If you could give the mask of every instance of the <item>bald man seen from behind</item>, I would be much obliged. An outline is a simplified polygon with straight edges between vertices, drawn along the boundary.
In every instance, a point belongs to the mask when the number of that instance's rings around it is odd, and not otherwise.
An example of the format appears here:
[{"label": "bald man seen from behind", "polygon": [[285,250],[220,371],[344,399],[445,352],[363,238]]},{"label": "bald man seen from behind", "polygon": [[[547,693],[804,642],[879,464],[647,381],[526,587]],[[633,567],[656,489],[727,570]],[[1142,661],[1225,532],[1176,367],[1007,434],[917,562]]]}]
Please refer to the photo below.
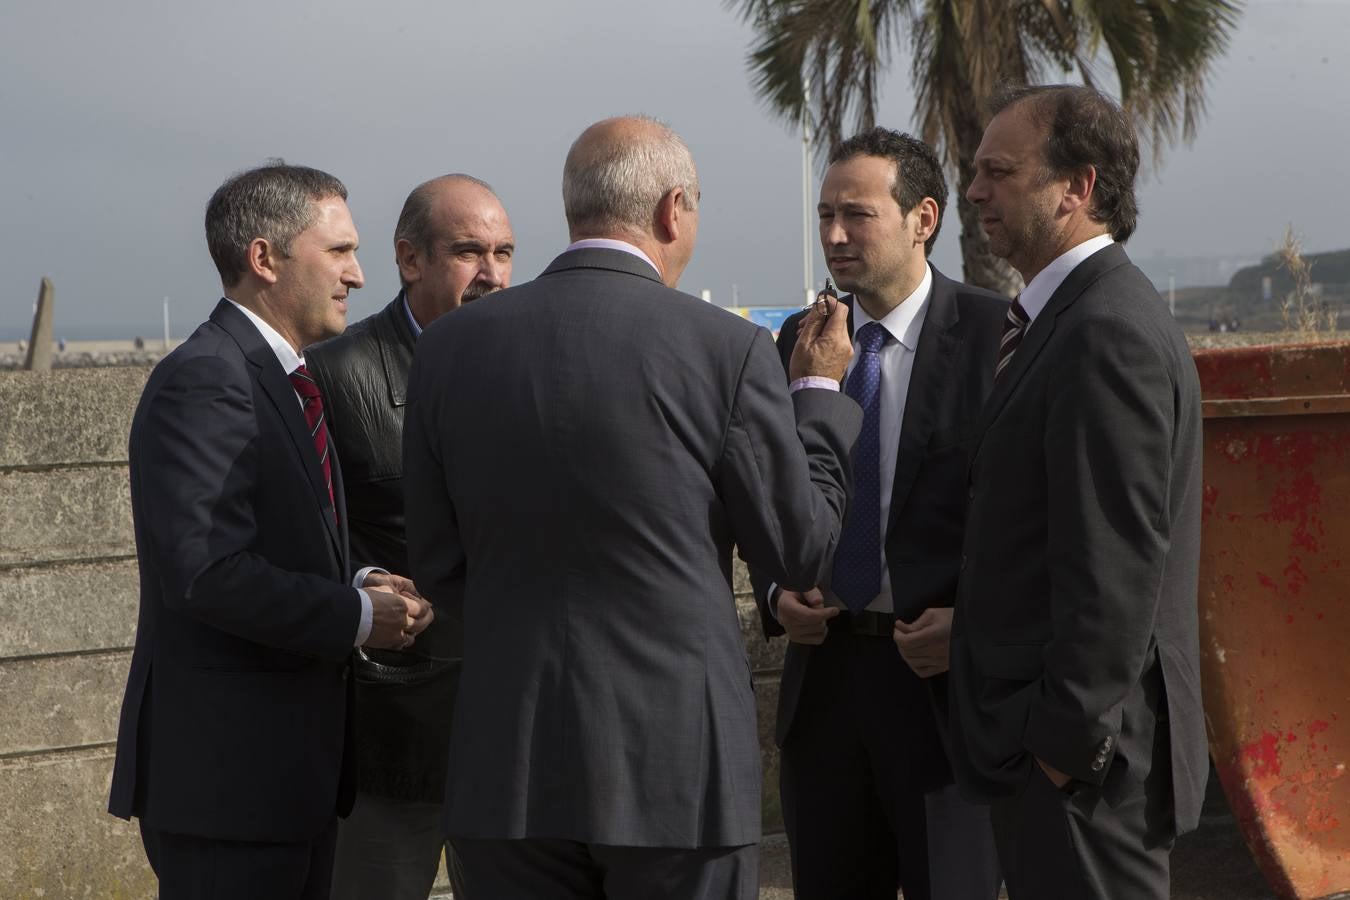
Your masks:
[{"label": "bald man seen from behind", "polygon": [[[750,672],[733,599],[731,548],[797,590],[819,582],[839,534],[861,411],[837,386],[853,350],[841,306],[809,316],[792,362],[793,375],[814,378],[791,394],[768,331],[674,289],[693,252],[699,217],[698,179],[690,152],[676,133],[652,119],[625,117],[593,124],[573,144],[564,166],[563,196],[572,244],[535,280],[459,310],[428,327],[415,353],[404,437],[407,530],[413,578],[440,614],[463,622],[464,656],[451,740],[445,824],[474,897],[754,898],[760,830],[759,749]],[[463,422],[491,423],[463,441]]]}]

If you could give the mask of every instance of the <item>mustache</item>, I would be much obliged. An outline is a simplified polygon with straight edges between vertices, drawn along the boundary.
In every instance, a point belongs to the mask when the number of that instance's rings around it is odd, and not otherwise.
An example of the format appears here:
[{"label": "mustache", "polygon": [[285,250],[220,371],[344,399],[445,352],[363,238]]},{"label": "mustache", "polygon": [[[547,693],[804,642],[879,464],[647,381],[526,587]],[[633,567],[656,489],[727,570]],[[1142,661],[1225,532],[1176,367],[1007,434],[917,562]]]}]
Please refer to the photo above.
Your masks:
[{"label": "mustache", "polygon": [[486,285],[481,283],[475,282],[466,287],[461,296],[461,303],[467,303],[480,298],[494,292],[501,290],[501,285]]}]

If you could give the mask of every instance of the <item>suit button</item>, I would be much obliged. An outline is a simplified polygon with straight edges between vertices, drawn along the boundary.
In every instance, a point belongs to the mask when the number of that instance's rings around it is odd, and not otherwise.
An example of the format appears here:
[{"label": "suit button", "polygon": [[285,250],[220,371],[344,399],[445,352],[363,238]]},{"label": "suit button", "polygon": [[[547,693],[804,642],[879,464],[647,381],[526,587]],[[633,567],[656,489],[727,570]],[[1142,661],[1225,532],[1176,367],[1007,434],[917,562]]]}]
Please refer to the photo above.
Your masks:
[{"label": "suit button", "polygon": [[964,553],[961,558],[960,565],[960,570],[963,571],[966,569],[967,558]]},{"label": "suit button", "polygon": [[972,485],[968,490],[968,499],[973,501],[975,497],[975,490]]}]

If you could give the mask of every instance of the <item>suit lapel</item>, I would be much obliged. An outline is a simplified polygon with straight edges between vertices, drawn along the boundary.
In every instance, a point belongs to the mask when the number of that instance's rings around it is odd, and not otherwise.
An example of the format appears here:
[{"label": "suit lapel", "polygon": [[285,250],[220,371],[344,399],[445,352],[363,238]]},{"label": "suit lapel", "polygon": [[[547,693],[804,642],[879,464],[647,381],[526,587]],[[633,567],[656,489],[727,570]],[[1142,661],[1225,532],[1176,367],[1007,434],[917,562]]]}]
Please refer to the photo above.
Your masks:
[{"label": "suit lapel", "polygon": [[404,309],[404,293],[400,292],[393,302],[386,307],[372,325],[378,339],[376,344],[380,354],[391,404],[396,407],[406,406],[407,380],[416,341]]},{"label": "suit lapel", "polygon": [[929,306],[920,333],[909,381],[890,500],[887,533],[888,537],[912,487],[935,424],[938,407],[962,341],[951,332],[959,319],[952,283],[934,269]]},{"label": "suit lapel", "polygon": [[[305,416],[294,389],[271,348],[253,324],[228,301],[221,300],[210,319],[234,338],[249,361],[257,370],[259,383],[285,425],[296,453],[296,463],[302,468],[314,494],[322,519],[333,542],[339,562],[343,559],[343,550],[336,519],[337,513],[329,499],[327,487]],[[340,480],[335,454],[332,465],[334,473],[334,498],[338,497]],[[333,442],[330,435],[330,453],[333,453]]]},{"label": "suit lapel", "polygon": [[1003,373],[996,380],[981,415],[977,429],[976,445],[972,449],[971,460],[977,456],[985,433],[997,418],[1023,378],[1054,334],[1058,317],[1073,305],[1085,290],[1106,272],[1129,261],[1119,244],[1112,244],[1094,254],[1074,268],[1052,296],[1040,314],[1036,317]]}]

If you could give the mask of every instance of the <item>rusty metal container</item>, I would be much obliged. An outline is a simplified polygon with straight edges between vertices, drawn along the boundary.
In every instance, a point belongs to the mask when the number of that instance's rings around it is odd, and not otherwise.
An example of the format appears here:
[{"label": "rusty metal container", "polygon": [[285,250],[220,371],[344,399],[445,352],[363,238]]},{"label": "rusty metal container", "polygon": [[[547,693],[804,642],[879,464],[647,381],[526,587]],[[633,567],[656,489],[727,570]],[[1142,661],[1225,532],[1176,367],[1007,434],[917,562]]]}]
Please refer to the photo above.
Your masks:
[{"label": "rusty metal container", "polygon": [[1199,595],[1202,672],[1211,751],[1223,788],[1250,849],[1277,895],[1291,898],[1328,898],[1350,891],[1350,646],[1350,342],[1195,350],[1204,401],[1204,517]]}]

